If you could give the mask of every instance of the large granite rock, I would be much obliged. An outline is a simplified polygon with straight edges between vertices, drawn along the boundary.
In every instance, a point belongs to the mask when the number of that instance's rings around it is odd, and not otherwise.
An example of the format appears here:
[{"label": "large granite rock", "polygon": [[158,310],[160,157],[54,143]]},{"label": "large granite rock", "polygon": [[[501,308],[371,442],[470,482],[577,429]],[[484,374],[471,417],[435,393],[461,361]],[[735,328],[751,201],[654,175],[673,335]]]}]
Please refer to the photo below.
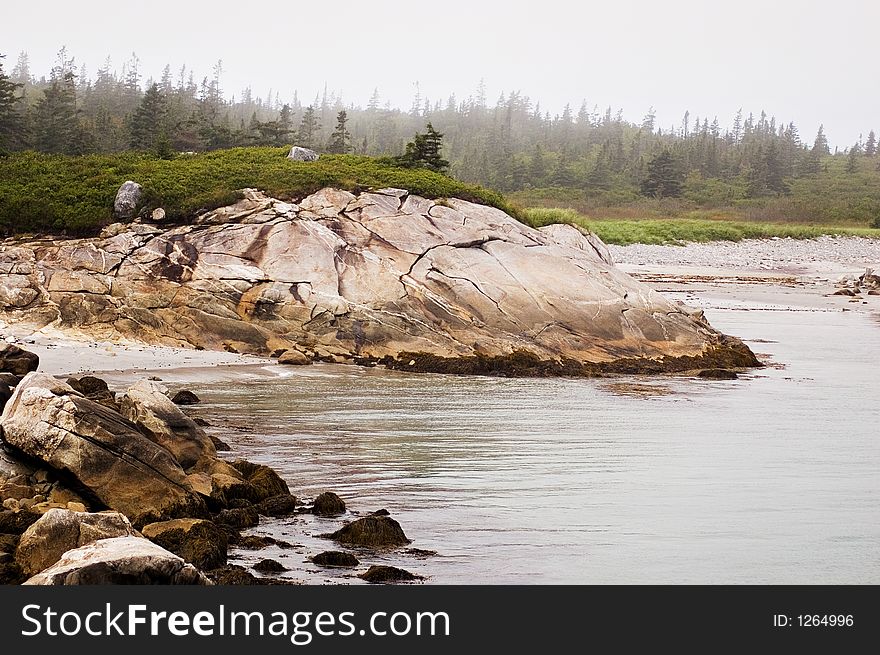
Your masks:
[{"label": "large granite rock", "polygon": [[212,442],[205,432],[180,410],[178,406],[164,394],[162,386],[154,382],[143,380],[130,387],[119,400],[121,414],[139,427],[141,431],[157,444],[169,451],[184,470],[189,470],[202,458],[216,458],[216,450]]},{"label": "large granite rock", "polygon": [[170,452],[141,433],[136,425],[116,412],[82,396],[65,383],[45,374],[31,373],[22,380],[4,409],[1,420],[4,441],[54,469],[65,471],[73,476],[107,506],[125,514],[135,526],[162,519],[189,516],[203,516],[206,511],[204,503],[186,484],[186,474]]},{"label": "large granite rock", "polygon": [[195,568],[176,555],[142,537],[126,536],[100,540],[82,547],[66,552],[57,563],[26,581],[25,585],[54,585],[137,584],[181,584],[210,585],[210,581]]},{"label": "large granite rock", "polygon": [[295,161],[312,162],[319,159],[319,154],[313,150],[298,146],[292,146],[287,157],[287,158]]},{"label": "large granite rock", "polygon": [[139,536],[127,518],[118,512],[93,513],[76,512],[63,509],[50,509],[23,533],[16,550],[16,560],[25,575],[31,576],[46,569],[59,561],[65,552],[102,539],[123,536]]},{"label": "large granite rock", "polygon": [[135,218],[137,211],[137,206],[141,199],[143,190],[141,185],[132,181],[126,181],[120,187],[117,192],[114,202],[114,217],[121,220],[129,220]]},{"label": "large granite rock", "polygon": [[616,268],[600,239],[571,226],[528,227],[498,209],[455,199],[433,201],[393,188],[355,195],[335,189],[324,189],[293,204],[247,189],[239,202],[198,217],[197,224],[166,229],[135,224],[108,232],[104,238],[25,246],[0,252],[0,287],[33,290],[30,294],[9,291],[14,308],[0,311],[2,320],[28,319],[109,338],[122,335],[153,343],[264,354],[296,348],[310,360],[382,363],[401,369],[504,374],[581,374],[726,368],[759,364],[742,342],[718,334],[698,312],[670,301]]}]

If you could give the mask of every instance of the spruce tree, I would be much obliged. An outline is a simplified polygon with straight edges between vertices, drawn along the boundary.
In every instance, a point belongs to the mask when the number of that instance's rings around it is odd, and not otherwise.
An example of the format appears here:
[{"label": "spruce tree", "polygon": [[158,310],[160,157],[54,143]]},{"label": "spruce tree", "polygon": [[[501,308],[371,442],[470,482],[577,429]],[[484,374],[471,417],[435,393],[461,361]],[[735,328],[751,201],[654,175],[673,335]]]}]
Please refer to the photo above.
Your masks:
[{"label": "spruce tree", "polygon": [[152,150],[156,148],[163,135],[167,138],[164,128],[164,121],[166,113],[166,106],[165,97],[154,82],[146,91],[140,104],[137,108],[131,120],[131,129],[130,148],[140,150]]},{"label": "spruce tree", "polygon": [[872,157],[876,154],[877,150],[877,142],[875,133],[872,129],[869,133],[868,138],[865,144],[864,149],[864,154],[868,157]]},{"label": "spruce tree", "polygon": [[821,156],[830,154],[830,150],[827,138],[824,132],[824,126],[820,125],[814,141],[813,149]]},{"label": "spruce tree", "polygon": [[0,151],[22,147],[25,141],[24,124],[18,109],[20,99],[17,95],[17,91],[23,84],[13,83],[3,70],[2,59],[5,55],[0,55]]},{"label": "spruce tree", "polygon": [[352,138],[350,133],[347,128],[347,111],[341,110],[337,115],[337,123],[336,128],[332,134],[327,149],[328,152],[334,154],[347,154],[351,149],[351,142]]},{"label": "spruce tree", "polygon": [[316,145],[320,124],[316,115],[314,105],[309,105],[306,109],[303,115],[300,126],[297,132],[297,140],[300,145],[307,148],[313,149]]},{"label": "spruce tree", "polygon": [[43,97],[39,100],[35,109],[35,144],[38,150],[50,153],[75,154],[78,128],[76,110],[75,81],[72,72],[66,72],[62,77],[54,79],[49,88],[45,89]]},{"label": "spruce tree", "polygon": [[641,184],[641,191],[643,195],[659,198],[668,197],[680,197],[682,189],[683,176],[671,152],[667,149],[663,149],[648,162],[646,176]]},{"label": "spruce tree", "polygon": [[416,134],[413,140],[406,145],[405,153],[394,160],[398,165],[411,168],[426,168],[435,172],[444,173],[448,170],[449,162],[443,158],[441,154],[443,134],[437,132],[429,121],[426,127],[426,132],[422,134]]}]

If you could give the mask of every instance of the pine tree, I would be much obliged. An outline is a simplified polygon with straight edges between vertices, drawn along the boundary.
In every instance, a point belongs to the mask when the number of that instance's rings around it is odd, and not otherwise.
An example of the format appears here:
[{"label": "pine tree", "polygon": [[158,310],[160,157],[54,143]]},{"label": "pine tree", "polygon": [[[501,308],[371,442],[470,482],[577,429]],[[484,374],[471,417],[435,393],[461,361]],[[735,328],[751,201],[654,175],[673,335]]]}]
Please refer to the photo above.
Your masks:
[{"label": "pine tree", "polygon": [[827,138],[824,132],[824,126],[820,125],[814,141],[813,150],[817,152],[821,156],[830,154],[830,150]]},{"label": "pine tree", "polygon": [[300,145],[307,148],[313,149],[316,145],[320,124],[317,118],[314,105],[309,105],[306,109],[303,115],[300,126],[297,132],[297,140]]},{"label": "pine tree", "polygon": [[[448,169],[450,163],[441,156],[443,134],[437,132],[429,121],[426,127],[426,132],[422,134],[416,134],[413,140],[406,145],[405,153],[394,160],[398,165],[411,168],[425,168],[440,173],[445,173]],[[506,170],[500,177],[506,177]]]},{"label": "pine tree", "polygon": [[872,157],[876,154],[877,150],[877,142],[875,133],[872,129],[869,133],[868,138],[865,144],[864,149],[864,154],[868,157]]},{"label": "pine tree", "polygon": [[641,185],[641,191],[643,195],[659,198],[668,197],[680,197],[682,189],[683,176],[677,165],[672,153],[667,149],[663,149],[648,162],[646,176]]},{"label": "pine tree", "polygon": [[140,104],[133,115],[130,128],[131,132],[130,145],[131,149],[146,150],[152,150],[156,148],[163,136],[167,139],[164,123],[166,112],[166,99],[155,82],[146,91]]},{"label": "pine tree", "polygon": [[51,153],[76,154],[77,118],[76,111],[75,80],[72,72],[67,72],[59,79],[53,79],[50,87],[44,90],[44,94],[35,107],[35,145],[38,150]]},{"label": "pine tree", "polygon": [[12,82],[3,70],[2,59],[5,55],[0,55],[0,151],[22,147],[25,143],[24,124],[18,108],[20,101],[16,91],[24,85]]},{"label": "pine tree", "polygon": [[347,113],[344,109],[337,114],[337,123],[336,128],[332,134],[327,149],[327,153],[338,154],[347,154],[351,149],[351,142],[352,138],[350,133],[347,128]]},{"label": "pine tree", "polygon": [[858,143],[856,143],[849,149],[845,170],[847,174],[854,174],[859,171],[858,160],[861,154],[861,149]]}]

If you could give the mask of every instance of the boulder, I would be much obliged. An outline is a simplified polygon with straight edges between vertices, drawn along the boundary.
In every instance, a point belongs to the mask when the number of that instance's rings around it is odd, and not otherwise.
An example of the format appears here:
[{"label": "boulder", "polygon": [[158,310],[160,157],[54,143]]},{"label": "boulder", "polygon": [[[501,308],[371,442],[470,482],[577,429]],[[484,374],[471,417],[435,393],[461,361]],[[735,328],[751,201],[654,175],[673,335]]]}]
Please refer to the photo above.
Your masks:
[{"label": "boulder", "polygon": [[125,221],[133,219],[137,214],[137,208],[142,196],[143,190],[141,185],[132,181],[126,181],[120,187],[117,192],[114,202],[114,218]]},{"label": "boulder", "polygon": [[705,379],[728,380],[738,379],[738,375],[735,371],[723,369],[706,369],[698,372],[698,377]]},{"label": "boulder", "polygon": [[200,398],[195,393],[184,389],[179,391],[172,397],[171,402],[177,405],[191,405],[201,402]]},{"label": "boulder", "polygon": [[57,563],[26,581],[25,585],[65,585],[142,584],[207,585],[211,582],[194,567],[178,556],[142,537],[124,536],[100,540],[82,547],[66,552]]},{"label": "boulder", "polygon": [[226,565],[226,566],[213,570],[208,573],[209,578],[217,585],[230,586],[236,586],[257,585],[261,583],[257,578],[243,567],[236,565]]},{"label": "boulder", "polygon": [[65,552],[102,539],[124,536],[138,536],[137,532],[125,516],[117,512],[87,513],[71,511],[66,509],[50,509],[25,531],[22,535],[16,551],[16,559],[23,572],[29,577],[49,567],[59,561]]},{"label": "boulder", "polygon": [[278,361],[279,364],[288,365],[307,365],[311,363],[311,360],[304,354],[297,350],[291,349],[292,350],[287,350],[279,356]]},{"label": "boulder", "polygon": [[289,570],[289,569],[276,560],[270,559],[264,559],[254,564],[252,568],[257,571],[263,573],[280,573]]},{"label": "boulder", "polygon": [[0,372],[0,385],[5,385],[9,387],[13,387],[17,385],[21,380],[23,376],[21,376],[6,372]]},{"label": "boulder", "polygon": [[222,509],[215,517],[216,523],[239,530],[256,526],[259,522],[259,515],[256,509],[252,507],[238,507],[240,508]]},{"label": "boulder", "polygon": [[259,502],[256,506],[257,511],[263,516],[278,517],[288,516],[296,511],[297,500],[294,496],[287,494],[280,494],[265,499]]},{"label": "boulder", "polygon": [[122,512],[137,526],[169,518],[203,516],[206,512],[204,502],[187,487],[183,470],[170,452],[143,435],[136,425],[110,409],[81,396],[68,385],[48,375],[32,373],[23,379],[5,408],[1,421],[5,442],[51,467],[69,473],[109,508]]},{"label": "boulder", "polygon": [[339,496],[332,492],[324,492],[315,498],[312,511],[315,515],[322,516],[336,516],[342,514],[346,511],[346,506],[344,502]]},{"label": "boulder", "polygon": [[290,495],[288,485],[274,470],[267,466],[253,463],[243,460],[237,460],[231,464],[243,477],[249,483],[254,487],[256,494],[253,502],[258,502],[271,497],[281,495]]},{"label": "boulder", "polygon": [[33,371],[37,370],[39,363],[39,356],[12,344],[0,342],[0,372],[12,374],[16,376],[22,377]]},{"label": "boulder", "polygon": [[295,161],[312,162],[319,159],[319,154],[313,150],[298,146],[292,146],[287,157],[287,158]]},{"label": "boulder", "polygon": [[339,551],[326,551],[312,557],[312,562],[318,566],[331,567],[354,567],[359,565],[359,561],[355,556],[350,553]]},{"label": "boulder", "polygon": [[171,453],[184,470],[189,470],[202,458],[216,458],[216,450],[211,440],[199,426],[182,412],[175,403],[162,393],[156,382],[141,381],[128,389],[119,401],[121,414],[140,428],[151,440]]},{"label": "boulder", "polygon": [[164,221],[166,217],[166,211],[162,208],[156,208],[151,212],[150,219],[154,222],[160,222]]},{"label": "boulder", "polygon": [[384,565],[372,565],[366,572],[358,576],[368,582],[373,583],[405,582],[423,579],[422,577],[396,567]]},{"label": "boulder", "polygon": [[144,526],[142,533],[147,538],[202,570],[209,570],[224,566],[227,561],[227,535],[211,521],[196,519],[176,519],[170,521],[155,523]]},{"label": "boulder", "polygon": [[367,516],[346,524],[335,532],[328,536],[337,542],[354,546],[360,546],[376,548],[393,548],[411,543],[403,531],[399,523],[390,517],[382,516]]},{"label": "boulder", "polygon": [[7,534],[20,535],[31,525],[37,521],[40,517],[39,513],[21,509],[5,509],[0,512],[0,533]]}]

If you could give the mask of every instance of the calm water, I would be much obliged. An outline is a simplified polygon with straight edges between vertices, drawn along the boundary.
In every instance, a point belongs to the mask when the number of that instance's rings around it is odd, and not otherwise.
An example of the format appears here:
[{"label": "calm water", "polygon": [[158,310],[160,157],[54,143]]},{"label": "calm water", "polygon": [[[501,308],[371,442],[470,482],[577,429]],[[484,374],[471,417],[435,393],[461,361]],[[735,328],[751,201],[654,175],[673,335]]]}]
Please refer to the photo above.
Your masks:
[{"label": "calm water", "polygon": [[[612,393],[606,380],[527,380],[406,374],[357,367],[324,365],[294,369],[274,366],[248,373],[225,374],[209,384],[186,383],[207,401],[197,409],[242,456],[276,466],[298,496],[311,497],[328,488],[337,492],[359,513],[387,507],[419,548],[439,553],[423,560],[407,554],[386,555],[383,560],[429,576],[436,583],[880,583],[880,414],[877,385],[880,368],[880,320],[854,311],[716,311],[706,313],[717,328],[741,336],[780,365],[734,381],[711,382],[686,379],[636,380],[673,391],[664,396],[634,397]],[[303,517],[261,525],[257,531],[296,542],[297,549],[242,554],[245,561],[274,556],[296,570],[290,576],[314,582],[341,580],[304,563],[304,558],[332,545],[315,535],[338,528],[340,521]],[[366,556],[364,565],[384,558]]]}]

